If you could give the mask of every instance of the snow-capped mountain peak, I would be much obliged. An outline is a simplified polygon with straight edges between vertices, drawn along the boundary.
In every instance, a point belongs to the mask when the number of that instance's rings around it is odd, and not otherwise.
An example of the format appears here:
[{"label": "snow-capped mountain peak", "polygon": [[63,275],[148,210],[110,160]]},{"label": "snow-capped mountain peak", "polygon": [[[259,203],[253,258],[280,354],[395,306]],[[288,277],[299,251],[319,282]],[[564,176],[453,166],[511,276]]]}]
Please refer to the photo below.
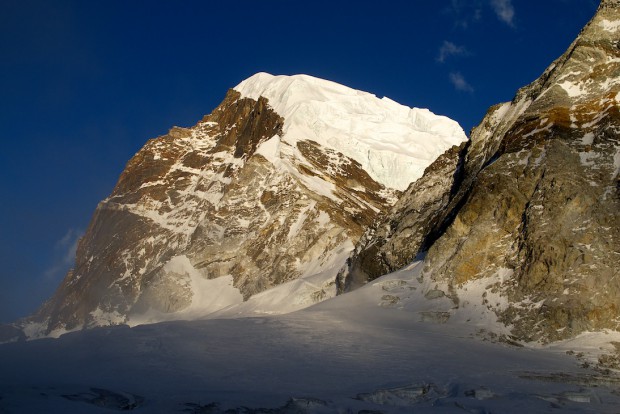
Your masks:
[{"label": "snow-capped mountain peak", "polygon": [[169,134],[149,141],[129,162],[112,194],[100,203],[78,248],[75,266],[55,294],[23,328],[31,336],[55,334],[84,327],[121,323],[136,324],[166,320],[199,318],[231,306],[228,315],[251,309],[252,314],[290,311],[335,295],[335,275],[368,224],[395,202],[402,190],[418,178],[431,162],[453,144],[467,139],[457,123],[424,110],[411,108],[330,82],[304,75],[278,76],[259,73],[229,91],[221,105],[191,128],[173,128]]},{"label": "snow-capped mountain peak", "polygon": [[389,188],[404,191],[411,182],[420,178],[428,165],[449,148],[468,139],[458,123],[446,117],[436,115],[427,109],[410,108],[385,97],[381,99],[370,93],[356,90],[333,82],[306,75],[276,76],[266,73],[258,73],[242,82],[234,88],[242,97],[257,100],[261,97],[266,98],[275,112],[284,118],[283,141],[293,145],[302,140],[311,140],[323,147],[332,149],[360,163],[363,169],[376,181]]}]

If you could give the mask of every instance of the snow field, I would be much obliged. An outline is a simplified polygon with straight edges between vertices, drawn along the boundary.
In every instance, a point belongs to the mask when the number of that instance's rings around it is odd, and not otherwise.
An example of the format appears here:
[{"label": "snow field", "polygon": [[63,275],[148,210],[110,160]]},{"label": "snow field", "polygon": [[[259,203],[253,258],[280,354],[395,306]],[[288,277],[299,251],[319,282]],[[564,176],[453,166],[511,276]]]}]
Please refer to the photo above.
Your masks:
[{"label": "snow field", "polygon": [[[109,327],[68,334],[56,340],[49,339],[0,345],[0,409],[7,412],[100,413],[123,409],[146,413],[201,412],[223,413],[227,408],[247,413],[239,407],[264,408],[266,412],[330,413],[375,410],[385,413],[489,412],[518,413],[528,412],[615,413],[620,402],[612,377],[603,378],[594,371],[581,367],[578,360],[566,354],[567,350],[591,349],[599,351],[603,340],[619,339],[612,336],[594,338],[583,335],[572,342],[537,349],[516,347],[482,340],[475,326],[451,318],[447,320],[415,317],[421,313],[450,311],[448,300],[440,296],[420,302],[426,280],[419,281],[421,264],[415,263],[402,270],[381,278],[356,291],[286,315],[263,317],[168,322],[134,327]],[[385,295],[401,296],[401,306],[385,306]],[[286,404],[299,405],[296,411],[284,410]],[[182,259],[176,259],[173,266],[186,267]]]}]

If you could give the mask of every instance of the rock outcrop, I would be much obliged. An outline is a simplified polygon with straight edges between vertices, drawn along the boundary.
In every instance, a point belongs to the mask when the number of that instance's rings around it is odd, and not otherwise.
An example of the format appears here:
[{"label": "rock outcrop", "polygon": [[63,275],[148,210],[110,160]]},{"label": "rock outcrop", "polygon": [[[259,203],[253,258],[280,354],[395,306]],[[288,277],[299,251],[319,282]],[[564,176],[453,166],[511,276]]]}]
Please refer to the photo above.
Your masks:
[{"label": "rock outcrop", "polygon": [[442,233],[449,220],[454,209],[448,207],[454,202],[463,177],[463,164],[464,154],[469,142],[465,142],[448,150],[430,165],[419,180],[411,184],[391,209],[389,214],[380,217],[366,230],[349,258],[346,265],[337,276],[338,291],[342,293],[357,288],[369,281],[397,270],[408,264],[419,254],[425,252]]},{"label": "rock outcrop", "polygon": [[[473,130],[457,189],[448,191],[449,183],[445,183],[438,194],[431,192],[420,197],[438,200],[450,197],[450,202],[434,202],[427,205],[433,210],[420,214],[416,205],[419,199],[410,197],[412,190],[407,191],[408,202],[399,201],[370,240],[363,239],[344,274],[349,273],[353,285],[361,282],[354,277],[364,272],[371,278],[386,270],[391,270],[414,258],[424,247],[423,241],[432,233],[426,225],[430,215],[449,219],[442,234],[427,250],[424,276],[461,306],[458,294],[474,284],[486,286],[478,299],[497,315],[499,321],[510,327],[515,339],[525,341],[550,341],[574,336],[583,331],[620,328],[620,51],[620,2],[604,0],[593,18],[566,52],[548,68],[538,80],[520,90],[512,102],[492,107],[481,124]],[[407,246],[400,242],[409,238],[389,229],[398,225],[421,231]],[[490,304],[486,291],[501,299]],[[399,260],[388,259],[396,249]],[[413,186],[421,185],[423,178]]]}]

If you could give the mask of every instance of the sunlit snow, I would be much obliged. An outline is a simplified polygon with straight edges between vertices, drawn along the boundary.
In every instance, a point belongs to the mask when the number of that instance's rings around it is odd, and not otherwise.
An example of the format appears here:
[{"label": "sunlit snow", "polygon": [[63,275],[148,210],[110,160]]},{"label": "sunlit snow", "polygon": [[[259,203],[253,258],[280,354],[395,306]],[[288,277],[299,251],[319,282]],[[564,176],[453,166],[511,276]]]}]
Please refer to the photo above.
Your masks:
[{"label": "sunlit snow", "polygon": [[261,96],[266,97],[275,111],[285,119],[282,141],[292,145],[301,140],[312,140],[327,148],[331,148],[359,162],[372,178],[389,188],[404,190],[412,182],[420,178],[427,166],[450,147],[459,144],[467,139],[463,130],[456,122],[446,117],[436,115],[426,109],[410,108],[399,104],[385,97],[381,99],[372,94],[356,90],[328,81],[305,75],[285,76],[275,76],[265,73],[259,73],[242,82],[234,88],[243,97],[257,100]]}]

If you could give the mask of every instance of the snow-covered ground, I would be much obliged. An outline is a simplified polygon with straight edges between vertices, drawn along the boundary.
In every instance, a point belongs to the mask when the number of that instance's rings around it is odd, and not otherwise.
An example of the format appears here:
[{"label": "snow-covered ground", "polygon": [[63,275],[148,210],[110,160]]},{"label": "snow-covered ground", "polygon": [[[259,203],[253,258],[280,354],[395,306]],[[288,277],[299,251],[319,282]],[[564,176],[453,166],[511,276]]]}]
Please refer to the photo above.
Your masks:
[{"label": "snow-covered ground", "polygon": [[420,294],[424,280],[418,280],[421,264],[414,265],[379,279],[361,289],[286,315],[170,322],[132,327],[108,327],[67,334],[59,338],[0,345],[0,413],[103,413],[127,409],[147,413],[358,413],[362,412],[403,413],[545,413],[567,412],[617,413],[620,406],[619,379],[582,366],[585,360],[566,354],[583,350],[599,353],[601,343],[620,339],[617,334],[600,334],[594,343],[588,335],[571,342],[544,347],[522,347],[489,340],[493,337],[481,328],[492,328],[492,318],[453,314],[445,297]]}]

